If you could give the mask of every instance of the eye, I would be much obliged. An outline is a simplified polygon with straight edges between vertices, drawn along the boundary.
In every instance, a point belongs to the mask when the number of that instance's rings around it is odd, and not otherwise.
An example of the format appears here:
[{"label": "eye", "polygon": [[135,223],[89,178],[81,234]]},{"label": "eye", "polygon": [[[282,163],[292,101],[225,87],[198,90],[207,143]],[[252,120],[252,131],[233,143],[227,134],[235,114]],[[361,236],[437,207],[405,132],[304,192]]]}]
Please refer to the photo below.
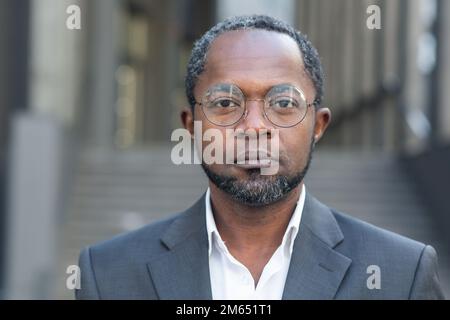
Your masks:
[{"label": "eye", "polygon": [[211,105],[212,107],[221,108],[228,108],[239,107],[239,104],[233,100],[228,98],[219,98],[212,102]]},{"label": "eye", "polygon": [[281,97],[271,102],[270,105],[271,107],[279,109],[289,109],[298,108],[298,104],[294,99],[285,97]]}]

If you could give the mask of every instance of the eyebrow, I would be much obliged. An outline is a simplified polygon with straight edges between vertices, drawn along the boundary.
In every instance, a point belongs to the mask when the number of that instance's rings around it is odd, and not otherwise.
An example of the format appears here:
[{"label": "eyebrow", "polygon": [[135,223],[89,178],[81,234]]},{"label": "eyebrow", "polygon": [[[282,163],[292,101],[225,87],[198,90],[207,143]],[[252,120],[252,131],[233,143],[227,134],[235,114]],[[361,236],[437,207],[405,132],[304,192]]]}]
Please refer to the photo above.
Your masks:
[{"label": "eyebrow", "polygon": [[[248,96],[242,88],[236,84],[231,82],[227,83],[228,82],[224,82],[222,83],[218,83],[211,86],[210,86],[208,90],[212,88],[212,87],[216,87],[220,89],[223,89],[223,91],[230,91],[228,87],[229,86],[234,86],[238,88],[246,97]],[[284,83],[275,84],[271,86],[264,90],[263,94],[265,95],[273,89],[276,88],[282,89],[284,87],[288,86],[293,87],[298,89],[302,92],[304,93],[303,89],[292,83],[286,82],[282,82]]]}]

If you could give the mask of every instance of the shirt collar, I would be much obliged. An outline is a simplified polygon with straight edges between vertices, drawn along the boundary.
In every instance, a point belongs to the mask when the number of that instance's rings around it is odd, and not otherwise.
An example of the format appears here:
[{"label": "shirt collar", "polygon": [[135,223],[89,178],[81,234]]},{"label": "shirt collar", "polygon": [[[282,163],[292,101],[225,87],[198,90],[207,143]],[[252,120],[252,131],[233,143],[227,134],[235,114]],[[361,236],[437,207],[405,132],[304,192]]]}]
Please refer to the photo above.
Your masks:
[{"label": "shirt collar", "polygon": [[[291,255],[293,250],[294,241],[297,235],[299,228],[300,224],[305,201],[305,193],[306,191],[305,184],[303,184],[299,199],[296,207],[284,234],[281,246],[283,247],[283,251],[288,250],[287,254]],[[209,256],[211,256],[213,245],[213,238],[221,244],[223,244],[223,242],[218,231],[214,218],[211,206],[210,195],[210,188],[208,188],[206,192],[205,198],[206,212],[206,223],[208,238],[208,252]]]}]

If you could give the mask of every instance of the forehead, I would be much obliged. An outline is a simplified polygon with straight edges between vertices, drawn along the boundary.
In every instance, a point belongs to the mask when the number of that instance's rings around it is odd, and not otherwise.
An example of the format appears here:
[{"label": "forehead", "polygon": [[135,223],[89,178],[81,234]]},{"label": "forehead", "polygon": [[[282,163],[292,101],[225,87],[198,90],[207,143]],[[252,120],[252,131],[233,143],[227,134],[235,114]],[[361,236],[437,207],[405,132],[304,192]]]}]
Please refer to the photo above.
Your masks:
[{"label": "forehead", "polygon": [[217,37],[213,42],[208,52],[204,71],[199,80],[199,84],[208,85],[220,82],[233,82],[244,90],[265,90],[274,85],[282,83],[292,83],[303,89],[310,86],[310,80],[305,72],[302,55],[296,41],[286,34],[263,30],[240,30],[227,32]]}]

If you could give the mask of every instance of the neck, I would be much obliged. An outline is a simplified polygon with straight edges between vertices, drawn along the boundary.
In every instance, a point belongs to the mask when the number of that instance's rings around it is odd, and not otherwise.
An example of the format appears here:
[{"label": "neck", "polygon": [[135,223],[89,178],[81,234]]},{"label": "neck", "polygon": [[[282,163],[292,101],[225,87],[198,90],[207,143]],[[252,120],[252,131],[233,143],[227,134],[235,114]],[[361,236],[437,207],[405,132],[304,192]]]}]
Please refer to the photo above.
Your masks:
[{"label": "neck", "polygon": [[227,246],[238,250],[259,250],[263,248],[276,248],[281,244],[284,234],[297,204],[303,184],[303,182],[282,199],[272,204],[258,207],[248,206],[238,202],[225,192],[217,188],[214,184],[210,183],[211,203],[215,221],[218,230],[222,238],[227,244]]}]

